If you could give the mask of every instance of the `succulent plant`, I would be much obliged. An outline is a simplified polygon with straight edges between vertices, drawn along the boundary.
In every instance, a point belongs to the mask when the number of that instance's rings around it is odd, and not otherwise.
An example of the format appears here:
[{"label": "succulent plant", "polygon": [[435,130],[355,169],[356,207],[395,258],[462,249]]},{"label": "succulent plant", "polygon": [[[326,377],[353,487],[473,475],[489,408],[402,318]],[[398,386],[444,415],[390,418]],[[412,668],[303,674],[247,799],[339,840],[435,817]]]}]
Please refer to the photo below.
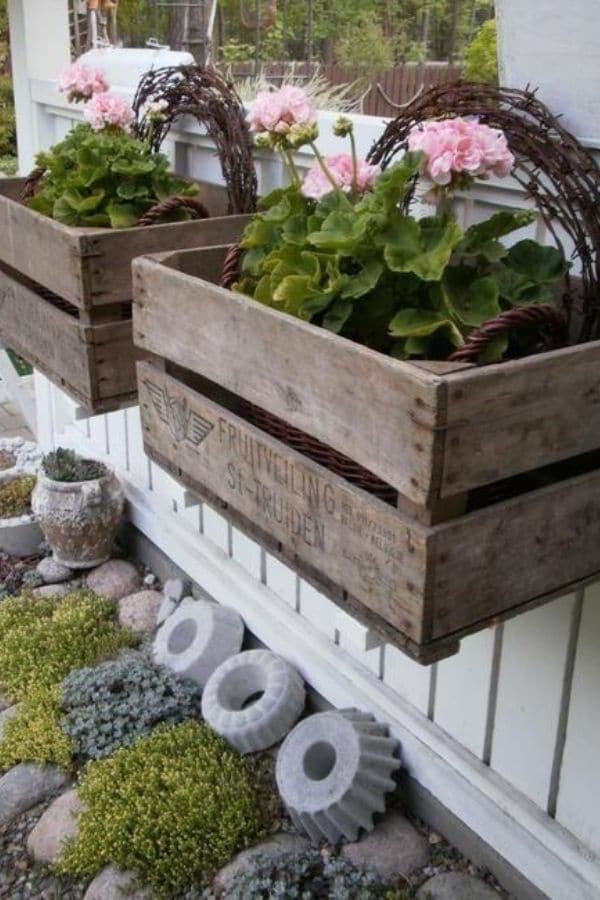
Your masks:
[{"label": "succulent plant", "polygon": [[107,468],[98,461],[80,458],[73,450],[60,447],[44,456],[42,462],[42,468],[45,475],[54,481],[71,483],[98,479],[107,474]]}]

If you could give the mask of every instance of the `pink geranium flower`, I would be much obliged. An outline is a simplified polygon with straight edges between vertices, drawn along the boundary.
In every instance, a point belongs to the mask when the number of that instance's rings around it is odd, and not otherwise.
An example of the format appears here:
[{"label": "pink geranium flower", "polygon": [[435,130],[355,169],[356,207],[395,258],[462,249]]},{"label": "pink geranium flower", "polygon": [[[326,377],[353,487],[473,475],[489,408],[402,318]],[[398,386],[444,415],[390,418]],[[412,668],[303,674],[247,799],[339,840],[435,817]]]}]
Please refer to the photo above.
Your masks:
[{"label": "pink geranium flower", "polygon": [[108,92],[102,92],[94,95],[84,110],[84,117],[95,131],[99,131],[108,126],[113,126],[125,129],[131,124],[134,118],[134,113],[127,101],[115,94]]},{"label": "pink geranium flower", "polygon": [[514,157],[508,146],[504,132],[481,123],[477,119],[468,120],[457,117],[452,119],[431,120],[411,128],[408,139],[408,148],[412,151],[422,151],[426,157],[425,174],[438,185],[446,186],[450,184],[455,176],[463,175],[486,178],[491,174],[501,177],[508,176],[514,165]]},{"label": "pink geranium flower", "polygon": [[269,132],[279,134],[287,134],[294,125],[311,125],[317,122],[317,112],[305,91],[301,87],[291,86],[285,86],[276,91],[265,91],[258,94],[247,117],[247,121],[252,132]]},{"label": "pink geranium flower", "polygon": [[[337,186],[343,191],[348,193],[352,190],[354,174],[352,156],[348,154],[340,154],[325,159],[326,166]],[[319,163],[315,161],[304,179],[301,190],[304,196],[311,199],[318,200],[333,190],[332,184],[327,178]],[[360,159],[357,164],[356,187],[359,193],[364,193],[371,189],[374,181],[381,171],[379,165],[371,165]]]},{"label": "pink geranium flower", "polygon": [[59,91],[65,93],[70,102],[77,102],[89,100],[92,96],[109,90],[109,86],[102,71],[75,62],[62,73],[59,80]]}]

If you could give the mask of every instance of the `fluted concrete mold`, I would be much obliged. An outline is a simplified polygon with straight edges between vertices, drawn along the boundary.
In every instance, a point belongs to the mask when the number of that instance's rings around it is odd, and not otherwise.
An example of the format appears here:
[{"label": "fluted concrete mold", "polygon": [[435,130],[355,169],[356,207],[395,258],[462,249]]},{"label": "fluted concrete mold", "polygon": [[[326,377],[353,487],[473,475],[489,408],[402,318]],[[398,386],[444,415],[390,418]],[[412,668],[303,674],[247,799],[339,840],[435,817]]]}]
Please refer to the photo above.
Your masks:
[{"label": "fluted concrete mold", "polygon": [[300,722],[284,741],[277,758],[276,777],[279,792],[296,828],[309,836],[312,842],[317,844],[325,840],[334,845],[342,839],[356,840],[361,829],[372,830],[374,813],[386,811],[385,795],[395,789],[393,774],[400,766],[398,742],[388,736],[388,727],[375,721],[372,715],[353,710],[318,713]]},{"label": "fluted concrete mold", "polygon": [[267,650],[251,650],[239,654],[225,661],[213,674],[206,685],[202,700],[202,712],[206,721],[234,747],[241,753],[255,752],[272,746],[285,737],[301,715],[305,701],[305,691],[302,677],[284,659]]},{"label": "fluted concrete mold", "polygon": [[191,680],[203,689],[212,674],[224,661],[238,653],[243,642],[244,624],[236,610],[208,601],[186,598],[161,626],[154,641],[152,653],[154,661]]}]

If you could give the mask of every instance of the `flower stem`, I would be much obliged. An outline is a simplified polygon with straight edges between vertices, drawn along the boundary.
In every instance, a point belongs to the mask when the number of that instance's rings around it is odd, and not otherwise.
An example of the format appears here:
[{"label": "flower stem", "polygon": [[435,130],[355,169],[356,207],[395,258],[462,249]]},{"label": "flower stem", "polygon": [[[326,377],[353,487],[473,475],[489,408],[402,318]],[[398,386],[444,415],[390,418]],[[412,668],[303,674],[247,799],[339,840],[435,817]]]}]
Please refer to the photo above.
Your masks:
[{"label": "flower stem", "polygon": [[310,142],[310,146],[312,147],[316,159],[324,174],[335,192],[343,195],[343,192],[335,181],[329,169],[328,168],[324,159],[314,142]]},{"label": "flower stem", "polygon": [[301,179],[293,159],[292,152],[282,147],[281,151],[288,174],[293,184],[297,187],[299,187],[301,183]]},{"label": "flower stem", "polygon": [[349,136],[350,138],[353,173],[352,186],[353,193],[358,193],[358,163],[356,145],[355,139],[353,131],[350,132]]}]

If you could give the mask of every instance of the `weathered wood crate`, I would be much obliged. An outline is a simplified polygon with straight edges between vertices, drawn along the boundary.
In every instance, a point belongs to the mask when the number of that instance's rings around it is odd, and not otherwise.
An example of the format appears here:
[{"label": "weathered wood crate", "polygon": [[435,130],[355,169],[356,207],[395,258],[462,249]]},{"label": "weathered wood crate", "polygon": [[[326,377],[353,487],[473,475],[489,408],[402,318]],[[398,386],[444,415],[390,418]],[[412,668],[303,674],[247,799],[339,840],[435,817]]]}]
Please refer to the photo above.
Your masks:
[{"label": "weathered wood crate", "polygon": [[15,178],[0,181],[0,338],[69,393],[89,412],[104,412],[132,402],[136,395],[135,365],[131,318],[131,261],[142,253],[218,244],[240,233],[248,216],[224,216],[226,197],[225,189],[202,185],[202,195],[214,218],[116,230],[101,228],[74,228],[63,225],[26,207],[19,200],[25,179]]},{"label": "weathered wood crate", "polygon": [[[539,604],[600,572],[600,344],[590,343],[481,369],[458,364],[399,362],[214,285],[226,248],[209,248],[135,260],[134,267],[134,342],[155,357],[137,365],[146,452],[196,493],[228,507],[227,515],[359,618],[424,663],[454,653],[460,637]],[[258,406],[349,457],[389,484],[394,503],[384,502],[255,426],[247,403]]]}]

